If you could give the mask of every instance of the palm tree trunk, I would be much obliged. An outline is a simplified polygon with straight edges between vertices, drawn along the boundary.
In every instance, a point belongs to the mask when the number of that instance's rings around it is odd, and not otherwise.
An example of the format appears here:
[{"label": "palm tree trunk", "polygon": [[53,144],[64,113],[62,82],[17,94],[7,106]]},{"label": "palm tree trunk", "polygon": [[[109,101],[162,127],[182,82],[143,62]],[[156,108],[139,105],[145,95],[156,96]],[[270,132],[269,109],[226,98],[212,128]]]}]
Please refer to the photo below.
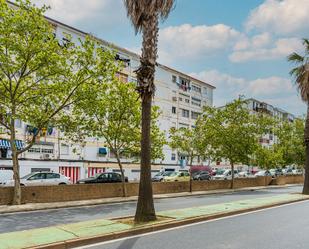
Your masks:
[{"label": "palm tree trunk", "polygon": [[127,197],[127,192],[125,180],[125,177],[122,165],[120,158],[119,152],[117,152],[115,153],[116,157],[120,170],[121,174],[122,186],[123,197]]},{"label": "palm tree trunk", "polygon": [[307,103],[307,114],[306,118],[304,135],[305,149],[306,150],[305,157],[305,177],[303,189],[303,194],[308,195],[309,195],[309,103]]},{"label": "palm tree trunk", "polygon": [[141,166],[138,201],[135,216],[135,222],[138,223],[156,220],[156,217],[153,199],[153,194],[151,178],[151,142],[150,138],[151,130],[151,113],[152,99],[155,89],[154,82],[155,66],[157,54],[158,22],[158,15],[154,14],[145,20],[143,24],[143,41],[141,61],[141,65],[137,72],[138,85],[138,90],[142,99],[142,123],[141,146]]},{"label": "palm tree trunk", "polygon": [[231,189],[234,189],[234,162],[231,162],[231,177],[232,175],[231,184]]}]

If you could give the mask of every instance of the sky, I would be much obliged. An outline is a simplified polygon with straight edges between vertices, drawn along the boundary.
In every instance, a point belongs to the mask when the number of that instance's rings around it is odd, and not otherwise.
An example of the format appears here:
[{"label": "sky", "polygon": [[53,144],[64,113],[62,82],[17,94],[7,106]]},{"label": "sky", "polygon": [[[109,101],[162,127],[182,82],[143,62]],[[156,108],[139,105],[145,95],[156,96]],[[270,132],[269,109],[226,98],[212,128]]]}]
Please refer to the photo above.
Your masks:
[{"label": "sky", "polygon": [[[308,38],[309,8],[309,0],[177,0],[175,7],[166,21],[160,23],[159,42],[159,62],[191,75],[215,86],[214,97],[214,106],[221,106],[242,94],[248,98],[252,97],[271,104],[297,115],[305,114],[306,106],[301,100],[289,72],[295,66],[286,61],[287,56],[293,52],[304,53],[301,38]],[[31,0],[39,6],[46,4],[52,8],[45,15],[60,21],[140,54],[141,40],[141,34],[136,35],[126,13],[122,0]]]}]

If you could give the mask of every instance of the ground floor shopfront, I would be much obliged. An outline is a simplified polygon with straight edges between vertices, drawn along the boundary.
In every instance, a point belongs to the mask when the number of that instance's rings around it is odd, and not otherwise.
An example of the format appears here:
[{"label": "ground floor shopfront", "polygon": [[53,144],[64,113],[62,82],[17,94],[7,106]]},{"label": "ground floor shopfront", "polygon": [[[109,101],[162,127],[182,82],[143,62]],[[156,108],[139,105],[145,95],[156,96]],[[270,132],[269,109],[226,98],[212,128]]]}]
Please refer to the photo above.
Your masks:
[{"label": "ground floor shopfront", "polygon": [[[96,174],[104,172],[115,172],[120,173],[119,167],[117,163],[109,162],[91,162],[87,161],[51,160],[33,160],[30,159],[26,160],[20,160],[20,173],[21,177],[27,174],[34,172],[46,171],[53,172],[57,172],[71,178],[72,184],[81,179],[93,176]],[[136,164],[130,163],[131,164],[125,163],[123,165],[124,170],[124,174],[128,177],[129,181],[138,181],[140,173],[140,166],[137,162]],[[161,171],[168,170],[177,171],[181,167],[174,165],[152,165],[152,175],[154,175]],[[0,175],[2,170],[12,170],[12,160],[8,159],[6,160],[2,159],[0,162]]]}]

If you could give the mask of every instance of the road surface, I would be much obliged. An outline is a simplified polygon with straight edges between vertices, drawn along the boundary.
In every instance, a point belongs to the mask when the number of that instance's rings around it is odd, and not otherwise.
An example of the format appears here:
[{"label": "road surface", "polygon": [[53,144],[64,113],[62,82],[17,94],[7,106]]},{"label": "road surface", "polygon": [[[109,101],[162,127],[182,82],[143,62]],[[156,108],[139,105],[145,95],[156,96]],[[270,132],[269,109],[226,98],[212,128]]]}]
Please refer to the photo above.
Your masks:
[{"label": "road surface", "polygon": [[[9,214],[4,214],[0,215],[0,233],[25,230],[50,226],[61,224],[73,223],[83,221],[106,218],[134,215],[136,206],[136,202],[129,202],[125,203],[107,204],[92,206],[68,208],[28,212]],[[270,196],[280,194],[296,192],[301,192],[302,188],[301,186],[293,186],[293,187],[266,189],[255,191],[236,192],[228,194],[222,194],[198,196],[183,197],[164,199],[156,199],[155,204],[156,210],[160,211],[198,206],[208,205],[234,201]]]},{"label": "road surface", "polygon": [[255,212],[220,219],[178,228],[118,240],[110,242],[86,246],[81,248],[94,249],[152,249],[156,248],[165,249],[186,249],[190,248],[195,249],[309,249],[309,221],[308,217],[309,201],[305,201],[269,209],[262,210]]}]

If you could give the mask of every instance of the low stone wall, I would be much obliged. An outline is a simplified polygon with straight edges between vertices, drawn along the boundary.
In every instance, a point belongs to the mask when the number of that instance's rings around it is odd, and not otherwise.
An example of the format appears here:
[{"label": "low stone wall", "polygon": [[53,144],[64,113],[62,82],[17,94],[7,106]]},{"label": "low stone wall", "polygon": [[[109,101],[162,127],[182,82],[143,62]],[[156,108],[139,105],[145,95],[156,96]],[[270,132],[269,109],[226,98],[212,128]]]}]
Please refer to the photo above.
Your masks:
[{"label": "low stone wall", "polygon": [[[22,203],[45,203],[52,202],[73,201],[105,198],[118,197],[122,196],[122,183],[115,183],[113,184],[83,184],[71,185],[49,186],[22,187]],[[234,184],[234,188],[240,188],[262,186],[266,186],[270,184],[280,185],[284,184],[303,183],[303,176],[281,176],[273,180],[269,177],[243,178],[235,179]],[[157,182],[153,184],[153,194],[159,194],[190,192],[190,187],[189,182]],[[221,189],[229,189],[231,186],[231,181],[227,180],[214,180],[210,181],[192,181],[192,191],[203,191]],[[0,205],[12,204],[13,192],[13,187],[0,187]],[[127,191],[127,196],[137,196],[139,184],[137,183],[126,183]]]},{"label": "low stone wall", "polygon": [[304,181],[304,179],[303,175],[289,175],[285,176],[279,176],[273,179],[272,178],[271,185],[277,185],[294,184],[302,184]]}]

